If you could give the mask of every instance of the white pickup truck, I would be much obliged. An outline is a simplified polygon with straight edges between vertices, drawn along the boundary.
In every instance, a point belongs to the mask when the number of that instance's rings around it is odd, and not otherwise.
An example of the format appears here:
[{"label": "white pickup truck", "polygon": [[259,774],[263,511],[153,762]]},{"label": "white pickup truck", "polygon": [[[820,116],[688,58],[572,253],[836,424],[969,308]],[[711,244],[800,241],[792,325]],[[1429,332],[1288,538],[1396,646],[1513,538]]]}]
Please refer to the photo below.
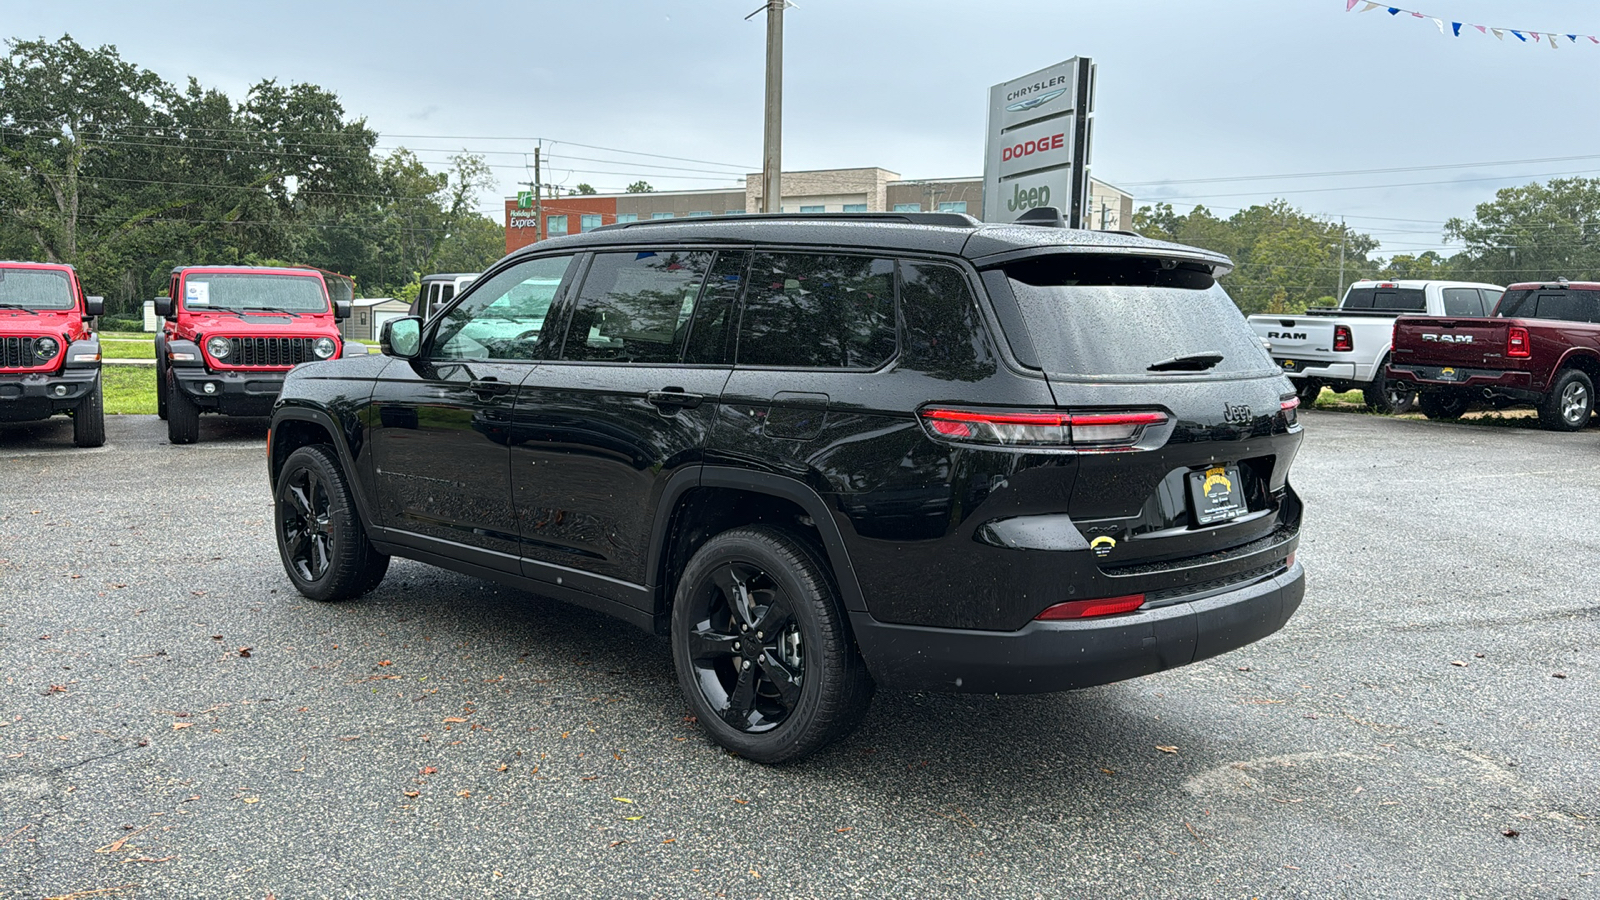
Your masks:
[{"label": "white pickup truck", "polygon": [[1301,315],[1256,314],[1247,318],[1257,335],[1269,344],[1271,355],[1295,383],[1302,403],[1309,408],[1324,386],[1339,392],[1360,389],[1368,408],[1382,413],[1405,412],[1414,404],[1414,394],[1390,389],[1384,373],[1390,355],[1394,320],[1401,315],[1458,316],[1486,316],[1491,314],[1505,288],[1491,284],[1429,280],[1397,280],[1393,281],[1358,281],[1350,285],[1338,308],[1313,308]]}]

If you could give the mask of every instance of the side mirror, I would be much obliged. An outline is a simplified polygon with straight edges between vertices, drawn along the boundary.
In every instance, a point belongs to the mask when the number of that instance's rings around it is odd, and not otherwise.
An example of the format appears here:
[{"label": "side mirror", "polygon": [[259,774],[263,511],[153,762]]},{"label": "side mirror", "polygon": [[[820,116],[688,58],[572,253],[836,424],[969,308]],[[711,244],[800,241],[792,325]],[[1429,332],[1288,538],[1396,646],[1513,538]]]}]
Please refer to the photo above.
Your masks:
[{"label": "side mirror", "polygon": [[419,357],[421,349],[421,339],[422,319],[413,315],[389,320],[384,323],[380,332],[380,343],[382,354],[409,360]]},{"label": "side mirror", "polygon": [[333,304],[335,321],[341,321],[347,319],[351,316],[352,302],[348,300],[335,300]]},{"label": "side mirror", "polygon": [[95,317],[99,316],[103,313],[104,303],[104,298],[97,296],[88,296],[86,299],[86,315],[89,317]]},{"label": "side mirror", "polygon": [[154,299],[154,312],[157,317],[162,318],[171,318],[173,314],[173,302],[171,297],[158,297]]}]

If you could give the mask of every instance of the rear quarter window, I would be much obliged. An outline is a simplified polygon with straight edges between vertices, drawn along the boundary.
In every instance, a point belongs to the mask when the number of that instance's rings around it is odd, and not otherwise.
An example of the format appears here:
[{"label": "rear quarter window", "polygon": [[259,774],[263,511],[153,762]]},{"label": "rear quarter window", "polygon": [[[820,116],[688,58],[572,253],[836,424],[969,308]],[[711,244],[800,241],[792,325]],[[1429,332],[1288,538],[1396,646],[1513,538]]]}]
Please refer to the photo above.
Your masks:
[{"label": "rear quarter window", "polygon": [[1271,373],[1278,370],[1234,302],[1203,266],[1187,262],[1165,269],[1159,260],[1131,257],[1063,255],[1032,259],[1004,269],[1040,365],[1048,372],[1087,377],[1168,377],[1185,374]]}]

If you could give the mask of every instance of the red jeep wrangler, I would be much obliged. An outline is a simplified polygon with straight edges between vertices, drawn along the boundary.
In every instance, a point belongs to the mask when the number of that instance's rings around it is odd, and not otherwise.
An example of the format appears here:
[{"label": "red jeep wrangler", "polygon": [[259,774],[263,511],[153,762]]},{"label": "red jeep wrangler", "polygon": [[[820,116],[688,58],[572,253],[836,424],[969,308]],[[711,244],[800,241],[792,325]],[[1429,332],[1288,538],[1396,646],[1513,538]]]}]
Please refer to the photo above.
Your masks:
[{"label": "red jeep wrangler", "polygon": [[89,321],[102,312],[103,298],[86,296],[71,265],[22,262],[0,262],[0,422],[41,420],[63,411],[74,420],[74,443],[80,447],[98,447],[104,443],[104,427],[100,345]]},{"label": "red jeep wrangler", "polygon": [[350,300],[332,300],[322,271],[311,268],[199,266],[173,269],[169,296],[155,300],[156,314],[167,320],[156,340],[158,415],[167,421],[169,440],[175,444],[194,443],[199,437],[198,418],[202,411],[232,416],[267,416],[287,373],[297,363],[329,359],[340,355],[344,342],[335,323],[349,316]]}]

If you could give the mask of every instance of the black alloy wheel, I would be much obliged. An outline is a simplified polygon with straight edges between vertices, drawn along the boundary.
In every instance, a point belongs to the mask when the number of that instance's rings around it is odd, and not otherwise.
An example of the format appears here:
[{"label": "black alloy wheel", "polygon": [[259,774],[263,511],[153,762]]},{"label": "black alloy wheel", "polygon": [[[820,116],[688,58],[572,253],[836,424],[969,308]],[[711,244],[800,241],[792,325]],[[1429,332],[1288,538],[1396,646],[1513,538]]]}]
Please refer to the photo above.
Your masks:
[{"label": "black alloy wheel", "polygon": [[756,762],[778,763],[796,760],[849,733],[864,715],[872,693],[872,682],[855,650],[833,590],[816,553],[800,538],[778,528],[758,526],[731,530],[709,540],[690,561],[679,582],[672,620],[672,651],[681,686],[702,725],[716,742]]},{"label": "black alloy wheel", "polygon": [[275,495],[275,528],[281,560],[297,591],[314,600],[335,601],[357,597],[375,587],[385,575],[390,558],[372,547],[361,524],[348,484],[330,448],[321,445],[298,448],[288,459],[279,475]]},{"label": "black alloy wheel", "polygon": [[1415,393],[1398,390],[1386,376],[1385,371],[1391,360],[1387,355],[1379,362],[1376,375],[1363,389],[1363,400],[1367,410],[1381,414],[1401,414],[1411,411],[1415,401]]}]

